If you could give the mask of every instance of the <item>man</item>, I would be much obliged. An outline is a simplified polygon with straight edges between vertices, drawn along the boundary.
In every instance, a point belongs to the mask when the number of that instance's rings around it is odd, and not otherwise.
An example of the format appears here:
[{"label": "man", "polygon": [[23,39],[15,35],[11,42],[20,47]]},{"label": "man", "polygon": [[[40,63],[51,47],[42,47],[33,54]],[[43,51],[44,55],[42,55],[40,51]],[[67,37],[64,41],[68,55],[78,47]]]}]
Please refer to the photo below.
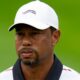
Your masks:
[{"label": "man", "polygon": [[10,68],[6,70],[1,73],[0,74],[0,80],[80,80],[79,74],[75,71],[70,68],[67,67],[63,65],[62,64],[58,59],[55,54],[54,51],[55,46],[59,39],[60,35],[58,20],[58,17],[55,11],[48,5],[40,1],[33,1],[21,7],[18,11],[16,15],[14,23],[9,29],[9,31],[12,31],[14,28],[16,33],[15,38],[16,46],[16,50],[18,57],[18,58],[15,64]]}]

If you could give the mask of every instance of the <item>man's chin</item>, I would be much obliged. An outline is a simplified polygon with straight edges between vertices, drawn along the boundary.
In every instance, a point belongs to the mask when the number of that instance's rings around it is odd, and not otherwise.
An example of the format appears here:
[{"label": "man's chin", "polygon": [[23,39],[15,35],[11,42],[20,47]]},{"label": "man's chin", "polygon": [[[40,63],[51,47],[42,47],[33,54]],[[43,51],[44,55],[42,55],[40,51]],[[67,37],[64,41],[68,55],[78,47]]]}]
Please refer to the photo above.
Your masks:
[{"label": "man's chin", "polygon": [[38,60],[29,59],[27,60],[21,60],[24,65],[28,66],[33,68],[34,67],[38,66],[39,63]]}]

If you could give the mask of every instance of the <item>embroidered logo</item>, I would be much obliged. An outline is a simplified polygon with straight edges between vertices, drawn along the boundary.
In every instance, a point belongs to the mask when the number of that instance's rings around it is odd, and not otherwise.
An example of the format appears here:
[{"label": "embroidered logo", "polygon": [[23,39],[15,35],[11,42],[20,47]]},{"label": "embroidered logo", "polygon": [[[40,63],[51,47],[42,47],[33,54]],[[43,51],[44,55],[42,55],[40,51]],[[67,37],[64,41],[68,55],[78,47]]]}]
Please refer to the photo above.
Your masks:
[{"label": "embroidered logo", "polygon": [[24,12],[23,13],[23,14],[32,13],[32,14],[36,14],[36,11],[32,10],[28,10]]}]

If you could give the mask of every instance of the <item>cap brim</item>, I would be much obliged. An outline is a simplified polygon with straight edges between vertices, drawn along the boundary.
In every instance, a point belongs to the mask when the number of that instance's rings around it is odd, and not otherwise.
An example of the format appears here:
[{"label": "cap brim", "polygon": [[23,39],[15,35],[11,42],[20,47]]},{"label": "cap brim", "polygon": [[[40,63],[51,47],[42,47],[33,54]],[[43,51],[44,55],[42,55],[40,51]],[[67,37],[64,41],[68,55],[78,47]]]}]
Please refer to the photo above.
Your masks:
[{"label": "cap brim", "polygon": [[25,24],[36,28],[42,30],[49,28],[50,26],[46,24],[40,23],[42,22],[29,20],[27,21],[20,21],[19,23],[19,21],[11,26],[10,26],[8,30],[11,31],[17,26],[15,25],[21,24]]}]

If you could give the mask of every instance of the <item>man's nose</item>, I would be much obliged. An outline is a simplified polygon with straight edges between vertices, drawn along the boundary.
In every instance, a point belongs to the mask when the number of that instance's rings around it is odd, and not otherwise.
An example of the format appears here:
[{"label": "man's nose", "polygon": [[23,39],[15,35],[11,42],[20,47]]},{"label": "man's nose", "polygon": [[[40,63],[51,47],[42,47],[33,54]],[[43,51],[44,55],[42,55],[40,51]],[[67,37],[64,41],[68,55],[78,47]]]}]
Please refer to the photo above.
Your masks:
[{"label": "man's nose", "polygon": [[23,40],[22,45],[25,46],[31,46],[32,44],[31,38],[29,37],[24,37]]}]

